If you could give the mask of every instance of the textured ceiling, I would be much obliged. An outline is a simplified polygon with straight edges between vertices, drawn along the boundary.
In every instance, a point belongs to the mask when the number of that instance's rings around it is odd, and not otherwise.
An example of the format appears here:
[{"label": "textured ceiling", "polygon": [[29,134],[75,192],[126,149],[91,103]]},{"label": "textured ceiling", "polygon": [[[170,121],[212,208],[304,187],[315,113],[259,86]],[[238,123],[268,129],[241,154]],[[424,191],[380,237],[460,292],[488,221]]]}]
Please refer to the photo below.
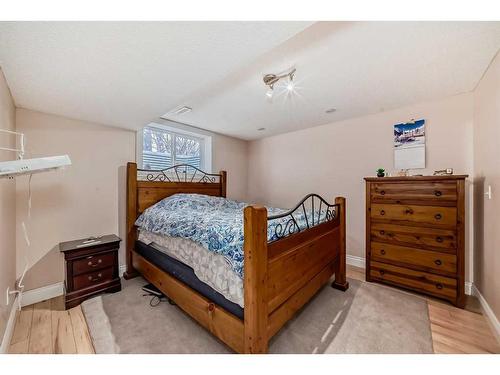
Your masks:
[{"label": "textured ceiling", "polygon": [[228,73],[237,69],[283,42],[311,24],[311,22],[0,22],[0,62],[17,106],[83,120],[121,127],[137,129],[179,105],[179,99],[190,95],[201,87],[212,84],[224,78]]},{"label": "textured ceiling", "polygon": [[[137,129],[177,106],[188,105],[194,110],[171,119],[205,129],[245,139],[252,139],[314,126],[465,92],[473,90],[500,46],[500,22],[321,22],[312,24],[300,22],[163,22],[159,23],[0,23],[0,60],[17,106],[110,125]],[[265,95],[266,89],[262,81],[263,74],[279,72],[295,65],[297,92],[287,96],[283,88],[277,88],[275,97],[270,102]],[[326,115],[325,110],[334,107],[337,111]]]}]

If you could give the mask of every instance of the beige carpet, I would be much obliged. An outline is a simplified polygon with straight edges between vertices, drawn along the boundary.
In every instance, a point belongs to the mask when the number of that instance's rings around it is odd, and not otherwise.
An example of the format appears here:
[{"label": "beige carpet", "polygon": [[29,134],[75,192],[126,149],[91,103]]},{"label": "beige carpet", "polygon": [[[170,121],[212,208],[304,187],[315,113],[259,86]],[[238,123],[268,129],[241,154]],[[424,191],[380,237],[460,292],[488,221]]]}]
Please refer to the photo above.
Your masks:
[{"label": "beige carpet", "polygon": [[[350,280],[350,289],[345,293],[326,286],[270,341],[269,352],[274,353],[433,353],[433,348],[426,300],[379,285]],[[84,302],[82,306],[97,353],[232,353],[229,349],[178,308],[167,303],[162,303],[156,307],[149,307],[149,297],[142,296],[141,286],[146,283],[142,278],[127,281],[123,280],[123,290],[119,293],[103,295]]]}]

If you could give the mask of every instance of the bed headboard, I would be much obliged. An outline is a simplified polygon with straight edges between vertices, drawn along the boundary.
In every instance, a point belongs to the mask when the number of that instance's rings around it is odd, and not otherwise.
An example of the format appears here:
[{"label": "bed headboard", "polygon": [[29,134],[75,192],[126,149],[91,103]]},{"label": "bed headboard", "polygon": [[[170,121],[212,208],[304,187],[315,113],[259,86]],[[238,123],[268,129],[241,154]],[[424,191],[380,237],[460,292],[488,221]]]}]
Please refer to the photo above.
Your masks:
[{"label": "bed headboard", "polygon": [[127,270],[124,275],[125,278],[130,278],[135,276],[132,264],[132,253],[137,236],[137,232],[134,224],[138,216],[147,208],[161,200],[176,193],[195,193],[215,196],[226,197],[227,174],[224,170],[217,174],[209,173],[203,171],[193,166],[185,164],[178,165],[162,170],[143,170],[137,168],[137,164],[130,161],[127,165],[127,189],[126,198],[127,202],[126,219],[127,236],[126,243],[126,252]]}]

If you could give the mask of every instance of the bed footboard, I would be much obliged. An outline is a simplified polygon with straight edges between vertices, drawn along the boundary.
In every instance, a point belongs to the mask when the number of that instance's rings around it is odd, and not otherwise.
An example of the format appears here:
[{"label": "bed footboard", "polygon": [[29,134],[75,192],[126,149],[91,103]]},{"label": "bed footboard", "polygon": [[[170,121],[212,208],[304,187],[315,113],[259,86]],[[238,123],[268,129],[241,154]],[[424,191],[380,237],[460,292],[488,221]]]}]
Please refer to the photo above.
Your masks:
[{"label": "bed footboard", "polygon": [[[345,199],[340,197],[335,199],[335,204],[323,206],[326,211],[327,218],[323,222],[307,223],[307,229],[301,229],[292,215],[288,226],[285,222],[278,230],[283,236],[274,242],[267,243],[268,216],[265,207],[247,206],[244,213],[245,227],[245,239],[244,248],[245,264],[244,287],[245,296],[244,323],[244,347],[246,353],[266,353],[268,349],[268,341],[280,328],[330,280],[334,273],[336,278],[331,286],[345,291],[348,287],[346,279],[345,224]],[[312,195],[305,198],[292,212],[299,207],[305,209],[302,202]]]}]

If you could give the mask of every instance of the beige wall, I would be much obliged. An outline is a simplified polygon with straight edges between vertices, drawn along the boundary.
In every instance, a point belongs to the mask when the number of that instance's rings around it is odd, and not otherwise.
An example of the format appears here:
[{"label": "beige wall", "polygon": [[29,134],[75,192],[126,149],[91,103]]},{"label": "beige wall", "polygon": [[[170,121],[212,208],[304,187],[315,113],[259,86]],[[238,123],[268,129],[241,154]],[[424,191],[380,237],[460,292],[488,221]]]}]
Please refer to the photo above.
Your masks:
[{"label": "beige wall", "polygon": [[247,148],[248,142],[217,134],[212,137],[212,170],[217,172],[222,170],[226,170],[228,179],[227,186],[227,197],[238,200],[246,200],[247,196],[248,180]]},{"label": "beige wall", "polygon": [[[135,136],[134,132],[17,108],[17,130],[26,134],[28,157],[35,157],[68,154],[72,161],[72,165],[64,170],[33,175],[31,184],[32,198],[31,219],[27,218],[28,204],[28,176],[17,178],[16,200],[17,220],[17,273],[21,273],[25,266],[25,255],[31,268],[25,279],[26,290],[62,281],[64,277],[62,258],[58,252],[57,246],[59,242],[100,234],[115,233],[124,238],[124,230],[125,180],[124,167],[128,161],[135,160]],[[24,220],[28,230],[31,247],[27,246],[21,227]]]},{"label": "beige wall", "polygon": [[248,160],[249,198],[253,201],[285,207],[292,206],[307,193],[316,192],[332,201],[335,196],[345,196],[347,200],[347,248],[348,254],[364,258],[365,244],[365,189],[363,177],[374,175],[377,168],[381,167],[393,172],[393,124],[413,119],[426,119],[427,169],[418,173],[431,173],[435,170],[450,167],[458,174],[470,174],[472,169],[472,94],[468,93],[444,99],[339,122],[250,142]]},{"label": "beige wall", "polygon": [[[0,179],[0,283],[0,342],[4,334],[6,325],[12,306],[12,302],[7,306],[4,298],[7,287],[13,289],[15,285],[16,273],[15,263],[16,255],[15,220],[15,180],[4,179]],[[2,71],[0,68],[0,129],[15,131],[15,106]],[[0,134],[0,144],[3,147],[13,147],[15,144],[15,137]],[[0,161],[12,160],[17,157],[14,153],[5,151],[0,151]]]},{"label": "beige wall", "polygon": [[[475,272],[474,279],[476,286],[485,298],[496,315],[500,319],[500,182],[500,55],[497,55],[475,91],[474,110],[474,170],[475,198],[474,202],[475,216]],[[484,194],[487,189],[490,184],[493,193],[490,201]]]}]

